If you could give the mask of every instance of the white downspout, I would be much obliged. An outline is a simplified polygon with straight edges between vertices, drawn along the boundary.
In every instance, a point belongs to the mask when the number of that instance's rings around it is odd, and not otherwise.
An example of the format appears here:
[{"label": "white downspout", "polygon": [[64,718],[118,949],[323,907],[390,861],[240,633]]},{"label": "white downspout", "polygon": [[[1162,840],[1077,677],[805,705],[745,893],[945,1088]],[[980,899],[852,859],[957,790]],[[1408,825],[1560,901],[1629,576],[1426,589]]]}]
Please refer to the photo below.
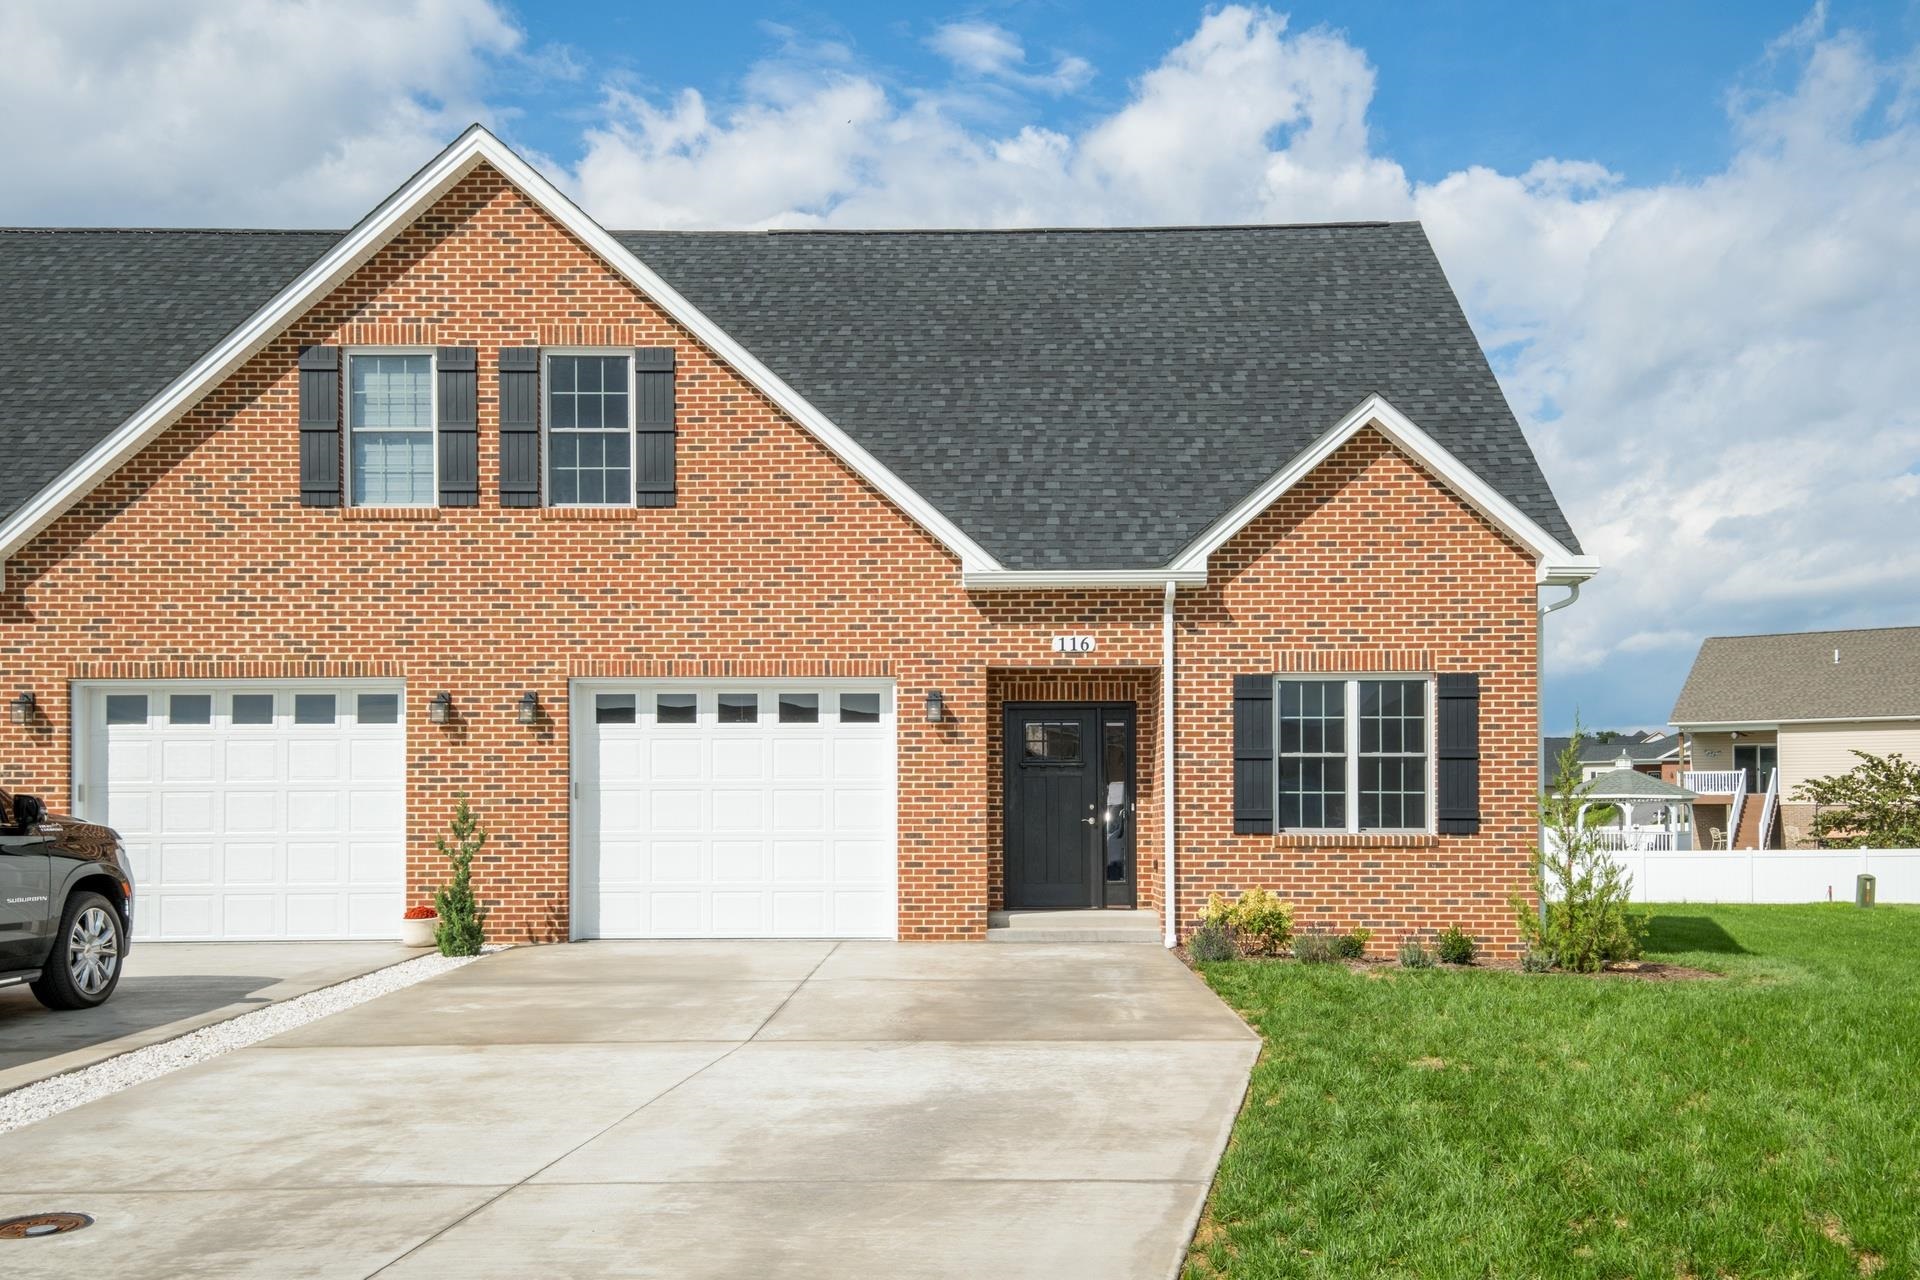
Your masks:
[{"label": "white downspout", "polygon": [[[1548,614],[1570,606],[1580,598],[1581,583],[1566,583],[1569,595],[1552,604],[1537,604],[1538,624],[1536,628],[1536,732],[1535,736],[1536,786],[1536,812],[1540,809],[1547,782],[1545,771],[1548,766],[1544,758],[1544,643],[1545,621]],[[1546,920],[1546,902],[1545,885],[1537,885],[1539,919],[1544,927]],[[1547,838],[1545,823],[1541,821],[1537,828],[1537,847],[1545,851]],[[1582,804],[1575,821],[1583,827],[1586,806]]]},{"label": "white downspout", "polygon": [[1164,586],[1162,625],[1162,689],[1160,703],[1161,778],[1163,821],[1163,857],[1164,879],[1163,899],[1164,945],[1171,950],[1177,945],[1177,882],[1175,866],[1175,766],[1174,735],[1175,649],[1174,615],[1176,583],[1169,579]]}]

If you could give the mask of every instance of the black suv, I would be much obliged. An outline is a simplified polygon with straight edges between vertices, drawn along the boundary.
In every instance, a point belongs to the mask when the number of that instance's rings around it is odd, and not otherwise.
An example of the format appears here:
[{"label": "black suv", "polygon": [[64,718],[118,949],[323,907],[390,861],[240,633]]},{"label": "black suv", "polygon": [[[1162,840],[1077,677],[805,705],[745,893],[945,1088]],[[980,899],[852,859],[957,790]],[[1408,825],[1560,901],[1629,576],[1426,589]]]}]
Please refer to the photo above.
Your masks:
[{"label": "black suv", "polygon": [[130,942],[133,902],[133,878],[124,845],[111,829],[48,813],[38,797],[0,792],[0,986],[27,981],[37,999],[51,1010],[82,1009],[101,1005],[115,990]]}]

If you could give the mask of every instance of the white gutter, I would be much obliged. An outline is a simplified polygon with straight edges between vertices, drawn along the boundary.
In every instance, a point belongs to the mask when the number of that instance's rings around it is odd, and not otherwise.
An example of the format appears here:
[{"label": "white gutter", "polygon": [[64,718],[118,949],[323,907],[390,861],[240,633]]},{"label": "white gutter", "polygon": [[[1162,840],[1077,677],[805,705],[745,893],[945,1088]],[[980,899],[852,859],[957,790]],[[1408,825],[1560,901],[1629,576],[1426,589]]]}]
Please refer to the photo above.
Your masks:
[{"label": "white gutter", "polygon": [[1208,573],[1204,567],[1192,570],[1147,569],[1139,570],[1045,570],[963,569],[962,586],[970,590],[1076,589],[1157,589],[1168,583],[1191,587],[1205,586]]},{"label": "white gutter", "polygon": [[1164,586],[1162,625],[1162,685],[1160,707],[1164,885],[1163,898],[1164,944],[1169,950],[1177,945],[1177,886],[1175,864],[1175,772],[1174,731],[1175,651],[1174,613],[1177,581],[1169,577]]}]

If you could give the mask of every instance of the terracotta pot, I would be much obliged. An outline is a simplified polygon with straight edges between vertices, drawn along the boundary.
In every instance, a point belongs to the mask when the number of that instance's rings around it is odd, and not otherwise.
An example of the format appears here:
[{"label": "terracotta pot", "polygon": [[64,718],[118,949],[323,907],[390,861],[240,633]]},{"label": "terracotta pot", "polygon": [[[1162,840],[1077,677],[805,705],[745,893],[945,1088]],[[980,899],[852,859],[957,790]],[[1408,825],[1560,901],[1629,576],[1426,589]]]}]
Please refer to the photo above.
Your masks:
[{"label": "terracotta pot", "polygon": [[400,940],[403,945],[411,947],[430,947],[435,945],[435,932],[438,922],[437,917],[429,917],[422,919],[402,919]]}]

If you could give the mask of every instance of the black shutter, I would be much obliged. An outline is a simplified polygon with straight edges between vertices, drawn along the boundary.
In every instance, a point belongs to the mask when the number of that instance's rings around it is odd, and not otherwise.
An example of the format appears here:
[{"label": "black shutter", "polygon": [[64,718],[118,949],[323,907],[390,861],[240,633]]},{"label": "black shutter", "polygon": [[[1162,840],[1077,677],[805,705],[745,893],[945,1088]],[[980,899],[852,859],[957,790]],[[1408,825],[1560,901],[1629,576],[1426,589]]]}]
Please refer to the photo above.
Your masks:
[{"label": "black shutter", "polygon": [[675,378],[675,353],[672,347],[635,349],[636,407],[636,505],[643,507],[670,507],[675,505],[676,465]]},{"label": "black shutter", "polygon": [[437,444],[439,467],[439,505],[446,507],[473,507],[478,505],[477,374],[477,350],[472,347],[442,347],[437,350],[436,362],[438,402]]},{"label": "black shutter", "polygon": [[299,416],[301,504],[308,507],[335,507],[341,505],[340,349],[334,346],[305,346],[299,352]]},{"label": "black shutter", "polygon": [[1436,815],[1438,833],[1453,835],[1470,835],[1479,833],[1479,676],[1475,674],[1440,674],[1437,679],[1437,782]]},{"label": "black shutter", "polygon": [[502,507],[527,508],[540,506],[540,349],[533,347],[502,348],[499,354],[500,492]]},{"label": "black shutter", "polygon": [[1236,834],[1269,834],[1275,831],[1274,801],[1276,789],[1273,703],[1275,678],[1269,674],[1234,676],[1233,748],[1234,752],[1234,827]]}]

